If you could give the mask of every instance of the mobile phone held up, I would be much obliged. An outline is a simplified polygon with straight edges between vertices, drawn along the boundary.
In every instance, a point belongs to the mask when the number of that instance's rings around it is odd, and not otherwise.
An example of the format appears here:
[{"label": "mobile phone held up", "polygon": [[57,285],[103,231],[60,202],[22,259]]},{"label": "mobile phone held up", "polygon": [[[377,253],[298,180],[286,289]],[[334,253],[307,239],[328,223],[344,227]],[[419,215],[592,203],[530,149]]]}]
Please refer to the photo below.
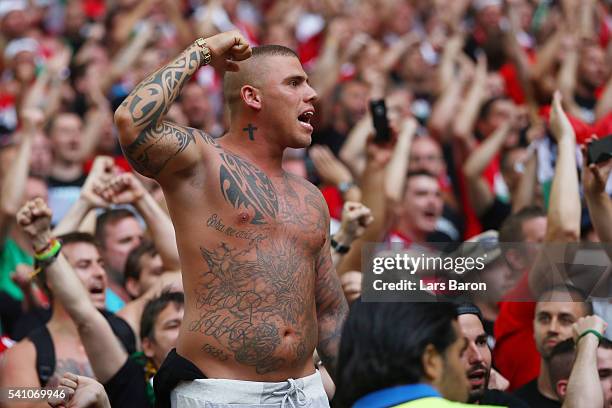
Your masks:
[{"label": "mobile phone held up", "polygon": [[388,120],[386,107],[384,99],[379,100],[374,100],[370,101],[370,109],[373,121],[373,125],[376,132],[374,142],[378,144],[385,144],[391,140],[391,131]]},{"label": "mobile phone held up", "polygon": [[612,158],[612,134],[602,139],[595,141],[588,145],[587,152],[588,165],[593,163],[597,164],[605,161]]}]

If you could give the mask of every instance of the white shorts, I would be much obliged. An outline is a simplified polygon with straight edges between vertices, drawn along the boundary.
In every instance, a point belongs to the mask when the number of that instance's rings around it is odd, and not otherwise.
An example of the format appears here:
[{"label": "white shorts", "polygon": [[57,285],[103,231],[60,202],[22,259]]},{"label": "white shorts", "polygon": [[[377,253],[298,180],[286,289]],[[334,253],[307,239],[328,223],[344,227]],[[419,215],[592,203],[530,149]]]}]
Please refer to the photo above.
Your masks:
[{"label": "white shorts", "polygon": [[283,382],[259,382],[223,379],[198,379],[187,382],[182,382],[171,392],[171,408],[270,408],[274,407],[285,408],[329,408],[329,402],[323,386],[320,373],[317,371],[309,376],[297,379],[289,379]]}]

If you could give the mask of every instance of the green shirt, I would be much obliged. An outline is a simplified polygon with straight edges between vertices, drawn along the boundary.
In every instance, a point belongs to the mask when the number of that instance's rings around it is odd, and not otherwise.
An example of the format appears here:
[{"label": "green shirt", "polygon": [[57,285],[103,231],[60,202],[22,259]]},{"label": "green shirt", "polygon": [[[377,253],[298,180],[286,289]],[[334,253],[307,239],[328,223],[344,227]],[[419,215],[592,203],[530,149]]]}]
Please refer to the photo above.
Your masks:
[{"label": "green shirt", "polygon": [[11,279],[11,275],[19,264],[33,265],[33,259],[30,255],[20,248],[14,240],[7,238],[3,247],[0,251],[0,290],[7,292],[10,296],[19,301],[23,301],[23,294],[21,290]]}]

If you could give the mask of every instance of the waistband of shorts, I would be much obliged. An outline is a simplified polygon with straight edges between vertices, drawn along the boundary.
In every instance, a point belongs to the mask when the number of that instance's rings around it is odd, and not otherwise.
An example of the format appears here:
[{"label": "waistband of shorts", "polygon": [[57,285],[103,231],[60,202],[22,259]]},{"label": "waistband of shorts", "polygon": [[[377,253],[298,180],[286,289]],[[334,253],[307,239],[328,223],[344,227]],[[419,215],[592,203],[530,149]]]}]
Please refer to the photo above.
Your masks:
[{"label": "waistband of shorts", "polygon": [[226,379],[197,379],[187,382],[181,382],[174,390],[175,393],[185,396],[193,395],[196,399],[213,401],[216,403],[223,403],[228,404],[240,402],[257,404],[269,402],[274,403],[282,400],[284,394],[290,390],[292,382],[303,391],[305,395],[311,398],[318,398],[325,395],[320,372],[318,370],[314,373],[305,377],[278,382],[262,382]]}]

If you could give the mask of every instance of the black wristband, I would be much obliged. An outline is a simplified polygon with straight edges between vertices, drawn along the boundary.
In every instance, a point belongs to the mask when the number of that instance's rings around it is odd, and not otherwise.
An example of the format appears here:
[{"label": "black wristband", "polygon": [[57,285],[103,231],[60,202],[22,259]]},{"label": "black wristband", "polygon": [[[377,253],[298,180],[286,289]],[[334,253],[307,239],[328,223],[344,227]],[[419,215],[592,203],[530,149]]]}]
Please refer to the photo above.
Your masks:
[{"label": "black wristband", "polygon": [[337,253],[342,254],[349,252],[350,248],[350,246],[340,245],[332,236],[331,241],[331,246]]}]

